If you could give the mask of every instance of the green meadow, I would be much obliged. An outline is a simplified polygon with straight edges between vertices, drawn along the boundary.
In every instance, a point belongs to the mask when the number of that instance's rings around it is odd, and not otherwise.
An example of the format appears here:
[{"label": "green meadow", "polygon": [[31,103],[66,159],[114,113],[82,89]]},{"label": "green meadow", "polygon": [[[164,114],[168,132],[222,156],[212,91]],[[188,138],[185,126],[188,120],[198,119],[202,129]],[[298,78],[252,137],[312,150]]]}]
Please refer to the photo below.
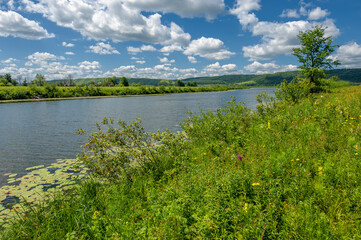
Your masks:
[{"label": "green meadow", "polygon": [[92,172],[87,178],[79,180],[73,187],[65,191],[56,191],[36,205],[25,202],[18,207],[9,209],[15,215],[2,226],[1,239],[357,239],[361,237],[361,86],[334,89],[331,93],[312,94],[298,101],[274,101],[265,94],[259,97],[260,105],[253,112],[242,104],[231,101],[226,107],[215,112],[189,113],[189,118],[182,123],[183,131],[177,133],[165,132],[152,134],[144,132],[139,121],[128,125],[108,119],[98,124],[98,132],[89,133],[89,139],[78,158],[78,164],[87,166]]}]

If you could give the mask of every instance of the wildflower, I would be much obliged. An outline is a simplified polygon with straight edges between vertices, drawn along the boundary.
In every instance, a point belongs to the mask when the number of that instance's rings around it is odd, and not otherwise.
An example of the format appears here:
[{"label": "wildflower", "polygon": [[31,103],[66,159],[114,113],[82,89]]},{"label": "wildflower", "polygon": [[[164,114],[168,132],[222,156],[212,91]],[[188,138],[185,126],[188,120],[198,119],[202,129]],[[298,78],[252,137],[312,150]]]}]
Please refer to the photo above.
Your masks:
[{"label": "wildflower", "polygon": [[319,175],[323,175],[323,167],[318,167],[318,169]]},{"label": "wildflower", "polygon": [[251,186],[259,186],[261,184],[257,182],[255,182],[251,184],[253,185]]},{"label": "wildflower", "polygon": [[356,153],[354,154],[357,156],[360,154]]},{"label": "wildflower", "polygon": [[205,155],[207,155],[207,153],[202,153]]},{"label": "wildflower", "polygon": [[238,154],[238,157],[239,161],[242,161],[242,158],[240,154]]},{"label": "wildflower", "polygon": [[97,216],[99,215],[99,212],[98,211],[94,211],[93,217],[94,219],[98,217]]},{"label": "wildflower", "polygon": [[296,161],[299,161],[301,159],[297,158]]},{"label": "wildflower", "polygon": [[17,211],[18,207],[15,207],[10,210],[12,212]]},{"label": "wildflower", "polygon": [[244,208],[244,209],[247,213],[248,206],[248,203],[245,203]]},{"label": "wildflower", "polygon": [[268,123],[268,129],[271,129],[271,125],[269,120]]}]

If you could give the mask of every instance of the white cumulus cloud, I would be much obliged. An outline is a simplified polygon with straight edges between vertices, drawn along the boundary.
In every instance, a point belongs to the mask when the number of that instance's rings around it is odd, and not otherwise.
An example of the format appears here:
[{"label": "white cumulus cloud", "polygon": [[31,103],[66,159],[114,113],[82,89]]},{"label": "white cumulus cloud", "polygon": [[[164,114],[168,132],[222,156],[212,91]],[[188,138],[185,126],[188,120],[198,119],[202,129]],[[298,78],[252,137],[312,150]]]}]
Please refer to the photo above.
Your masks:
[{"label": "white cumulus cloud", "polygon": [[261,8],[260,3],[259,5],[260,0],[237,0],[237,2],[236,6],[232,9],[230,11],[231,14],[236,15],[240,23],[243,27],[245,29],[249,26],[251,26],[257,23],[258,19],[255,14],[250,12],[255,10],[259,10]]},{"label": "white cumulus cloud", "polygon": [[52,38],[56,35],[49,33],[36,22],[23,17],[23,16],[16,12],[12,11],[4,11],[0,10],[0,36],[5,37],[11,36],[33,40],[38,40],[46,38]]},{"label": "white cumulus cloud", "polygon": [[191,41],[191,42],[187,48],[185,49],[184,54],[189,55],[194,55],[202,57],[207,59],[214,60],[220,60],[230,58],[230,56],[234,55],[235,53],[229,51],[225,48],[224,43],[220,40],[218,39],[201,37],[200,39],[195,40]]},{"label": "white cumulus cloud", "polygon": [[251,64],[244,67],[247,70],[252,73],[261,74],[271,73],[289,71],[293,71],[297,70],[297,66],[295,65],[285,65],[281,66],[274,63],[275,62],[263,63],[263,64],[257,61],[256,61]]},{"label": "white cumulus cloud", "polygon": [[180,69],[175,67],[171,67],[165,64],[160,64],[162,65],[157,65],[153,67],[138,68],[133,65],[123,66],[119,66],[119,67],[105,73],[105,75],[110,76],[126,76],[132,78],[155,78],[160,79],[158,78],[171,79],[181,79],[198,76],[199,72],[194,68],[190,68]]},{"label": "white cumulus cloud", "polygon": [[170,60],[166,57],[162,58],[160,58],[160,62],[163,63],[173,63],[176,61],[174,59]]},{"label": "white cumulus cloud", "polygon": [[18,67],[17,65],[13,65],[0,69],[0,74],[3,70],[15,76],[21,75],[25,78],[32,80],[38,72],[45,76],[47,80],[57,79],[61,79],[70,74],[76,77],[99,77],[102,73],[101,66],[99,62],[95,61],[83,61],[78,63],[74,65],[69,65],[64,62],[65,58],[61,56],[57,56],[53,54],[46,52],[35,52],[27,57],[28,61],[25,63],[25,67]]},{"label": "white cumulus cloud", "polygon": [[31,12],[39,13],[51,21],[55,22],[59,26],[70,28],[81,33],[84,36],[92,39],[104,41],[111,38],[114,41],[139,41],[153,43],[165,44],[171,42],[183,42],[191,36],[185,32],[175,23],[171,23],[170,26],[166,26],[161,23],[161,15],[158,13],[143,15],[142,10],[124,1],[110,0],[95,1],[83,0],[68,0],[64,1],[42,0],[35,2],[28,0],[22,0],[24,6],[24,10]]},{"label": "white cumulus cloud", "polygon": [[143,51],[156,51],[157,50],[154,46],[150,45],[142,45],[140,49]]},{"label": "white cumulus cloud", "polygon": [[216,76],[230,74],[234,74],[241,73],[241,72],[237,70],[237,66],[234,64],[228,64],[222,65],[218,62],[215,62],[217,63],[210,64],[205,67],[201,72],[200,75],[205,76]]},{"label": "white cumulus cloud", "polygon": [[223,0],[196,0],[198,1],[190,0],[124,0],[124,2],[131,6],[138,8],[144,11],[153,11],[157,12],[159,11],[165,13],[175,13],[183,17],[190,17],[203,16],[209,19],[213,19],[220,13],[224,11],[225,5]]},{"label": "white cumulus cloud", "polygon": [[138,53],[140,53],[144,51],[157,51],[157,50],[154,46],[150,45],[142,45],[142,46],[138,48],[139,47],[134,47],[130,46],[128,47],[127,48],[128,53],[134,55]]},{"label": "white cumulus cloud", "polygon": [[310,11],[309,11],[308,15],[308,19],[311,20],[318,20],[324,18],[328,15],[329,15],[329,12],[327,10],[323,10],[319,7],[316,7],[316,8]]},{"label": "white cumulus cloud", "polygon": [[179,45],[175,44],[171,45],[169,45],[165,46],[159,50],[161,52],[165,55],[169,55],[171,53],[175,51],[181,51],[185,50]]},{"label": "white cumulus cloud", "polygon": [[192,56],[188,56],[189,63],[190,62],[195,64],[196,62],[197,64],[197,59],[196,58]]},{"label": "white cumulus cloud", "polygon": [[120,54],[119,51],[118,51],[109,44],[102,42],[100,42],[95,45],[90,46],[89,49],[90,49],[89,51],[97,54],[104,55],[116,54]]},{"label": "white cumulus cloud", "polygon": [[335,25],[332,19],[327,19],[321,23],[299,20],[301,21],[292,21],[283,23],[271,22],[267,22],[263,21],[259,22],[253,27],[252,32],[254,36],[262,36],[262,42],[263,43],[249,46],[244,46],[242,49],[245,57],[246,57],[253,61],[258,60],[268,60],[275,57],[283,55],[287,55],[291,53],[292,49],[299,46],[299,40],[297,36],[300,31],[305,31],[311,28],[316,25],[322,25],[327,28],[325,32],[326,36],[330,36],[337,37],[339,34],[339,29]]},{"label": "white cumulus cloud", "polygon": [[341,46],[337,49],[336,54],[335,54],[330,57],[335,60],[339,60],[344,68],[360,68],[361,66],[361,45],[360,45],[355,42],[352,42]]},{"label": "white cumulus cloud", "polygon": [[283,10],[282,14],[280,15],[281,17],[294,18],[299,18],[300,16],[300,15],[296,9],[285,9],[287,10]]},{"label": "white cumulus cloud", "polygon": [[72,43],[70,43],[62,42],[62,46],[67,47],[73,47],[76,46]]}]

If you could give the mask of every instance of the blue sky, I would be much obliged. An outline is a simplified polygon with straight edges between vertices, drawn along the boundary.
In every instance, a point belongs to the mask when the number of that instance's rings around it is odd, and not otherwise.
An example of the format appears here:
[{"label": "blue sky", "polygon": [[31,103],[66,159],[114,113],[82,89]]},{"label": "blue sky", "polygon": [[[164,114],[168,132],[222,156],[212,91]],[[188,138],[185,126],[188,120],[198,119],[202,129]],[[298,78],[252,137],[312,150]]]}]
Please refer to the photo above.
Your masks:
[{"label": "blue sky", "polygon": [[257,0],[72,0],[0,0],[0,74],[10,73],[15,77],[31,79],[38,73],[45,75],[47,80],[64,78],[70,74],[75,78],[117,76],[180,79],[191,77],[249,73],[259,74],[293,70],[297,69],[297,59],[291,55],[291,50],[299,45],[297,34],[319,24],[327,27],[326,34],[334,37],[334,43],[341,45],[331,57],[340,60],[343,68],[361,68],[361,33],[359,25],[361,21],[361,0],[315,0],[311,1],[279,0],[275,1]]}]

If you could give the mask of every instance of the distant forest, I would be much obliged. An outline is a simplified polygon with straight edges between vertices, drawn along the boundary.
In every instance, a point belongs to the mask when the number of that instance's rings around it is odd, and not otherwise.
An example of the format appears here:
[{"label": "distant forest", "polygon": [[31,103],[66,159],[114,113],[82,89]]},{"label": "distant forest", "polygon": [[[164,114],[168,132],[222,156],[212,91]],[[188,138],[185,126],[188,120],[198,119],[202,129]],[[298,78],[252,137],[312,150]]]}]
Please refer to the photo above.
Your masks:
[{"label": "distant forest", "polygon": [[[190,83],[198,85],[223,85],[258,86],[275,86],[279,84],[285,80],[289,82],[294,78],[299,75],[299,71],[290,71],[288,72],[282,72],[270,74],[248,74],[226,75],[222,76],[202,77],[183,79],[182,78],[182,82],[186,83]],[[353,85],[361,84],[361,68],[359,69],[336,69],[328,71],[329,77],[336,76],[341,80],[349,82]],[[127,78],[130,85],[151,85],[155,86],[162,85],[175,85],[176,80],[155,79],[143,78]],[[74,79],[74,83],[79,86],[84,85],[95,84],[104,81],[105,78],[84,78],[80,79]],[[64,81],[62,80],[53,80],[51,82]],[[121,78],[117,78],[118,81]]]}]

